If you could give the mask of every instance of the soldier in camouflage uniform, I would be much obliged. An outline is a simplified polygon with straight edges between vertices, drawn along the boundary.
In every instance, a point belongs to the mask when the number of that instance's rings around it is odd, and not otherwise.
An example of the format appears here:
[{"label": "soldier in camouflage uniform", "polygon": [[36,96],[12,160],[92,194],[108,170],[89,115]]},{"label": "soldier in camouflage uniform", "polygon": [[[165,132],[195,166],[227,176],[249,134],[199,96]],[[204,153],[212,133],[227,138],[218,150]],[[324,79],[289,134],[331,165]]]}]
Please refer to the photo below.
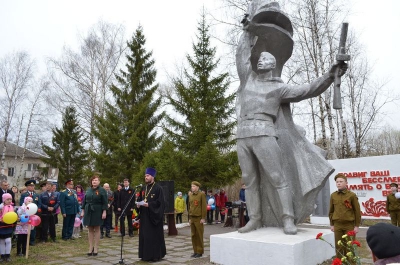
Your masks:
[{"label": "soldier in camouflage uniform", "polygon": [[396,226],[400,226],[400,199],[397,199],[394,194],[398,192],[398,184],[394,183],[391,183],[391,189],[392,193],[387,196],[386,209],[386,211],[390,214],[391,222],[392,224]]},{"label": "soldier in camouflage uniform", "polygon": [[331,231],[333,231],[335,236],[335,241],[336,253],[337,257],[341,258],[344,250],[341,249],[338,245],[338,241],[341,240],[343,235],[347,234],[347,232],[354,230],[355,233],[358,233],[359,226],[361,222],[361,217],[360,206],[358,200],[358,198],[355,193],[347,189],[347,177],[339,172],[334,178],[338,190],[331,194],[330,200],[330,204],[329,217],[331,227]]}]

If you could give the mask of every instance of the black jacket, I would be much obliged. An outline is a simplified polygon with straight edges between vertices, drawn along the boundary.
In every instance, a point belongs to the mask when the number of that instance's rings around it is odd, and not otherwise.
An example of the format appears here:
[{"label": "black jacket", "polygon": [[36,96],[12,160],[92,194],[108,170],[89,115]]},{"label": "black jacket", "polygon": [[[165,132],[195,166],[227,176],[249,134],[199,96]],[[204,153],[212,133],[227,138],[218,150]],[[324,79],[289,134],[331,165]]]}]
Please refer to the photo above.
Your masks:
[{"label": "black jacket", "polygon": [[135,196],[134,194],[135,190],[130,187],[126,191],[124,186],[119,192],[117,207],[121,209],[121,211],[123,210],[125,206],[128,202],[132,195],[133,195],[133,197],[130,203],[130,205],[128,205],[126,212],[132,212],[131,209],[134,209],[135,205]]}]

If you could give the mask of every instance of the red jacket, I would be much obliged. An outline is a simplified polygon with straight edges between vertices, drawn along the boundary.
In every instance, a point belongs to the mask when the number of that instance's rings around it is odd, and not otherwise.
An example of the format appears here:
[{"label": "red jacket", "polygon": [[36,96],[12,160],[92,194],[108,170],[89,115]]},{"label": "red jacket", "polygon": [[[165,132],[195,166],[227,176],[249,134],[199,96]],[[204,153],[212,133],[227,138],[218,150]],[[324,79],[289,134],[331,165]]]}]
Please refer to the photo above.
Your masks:
[{"label": "red jacket", "polygon": [[219,209],[223,209],[221,208],[225,207],[225,204],[228,200],[226,195],[225,192],[220,192],[220,194],[215,194],[214,198],[215,196],[216,205]]}]

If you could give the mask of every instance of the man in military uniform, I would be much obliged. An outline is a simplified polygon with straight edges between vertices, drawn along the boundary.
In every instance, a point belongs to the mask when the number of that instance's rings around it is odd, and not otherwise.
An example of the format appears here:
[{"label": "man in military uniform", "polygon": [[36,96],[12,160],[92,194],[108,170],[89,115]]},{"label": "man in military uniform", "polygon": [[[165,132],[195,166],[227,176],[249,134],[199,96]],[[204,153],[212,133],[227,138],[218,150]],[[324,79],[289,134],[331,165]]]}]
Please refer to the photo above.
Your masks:
[{"label": "man in military uniform", "polygon": [[44,181],[40,183],[40,186],[41,192],[45,192],[46,190],[46,181]]},{"label": "man in military uniform", "polygon": [[55,193],[51,191],[52,186],[52,182],[48,181],[46,183],[46,190],[40,194],[39,199],[38,207],[41,211],[42,227],[42,231],[41,238],[42,242],[47,242],[48,238],[48,232],[50,232],[50,236],[53,242],[56,242],[55,216],[55,215],[59,205],[59,197]]},{"label": "man in military uniform", "polygon": [[191,228],[192,243],[194,252],[191,257],[197,258],[201,257],[204,252],[204,242],[203,238],[204,232],[204,225],[206,217],[207,211],[207,207],[206,196],[203,192],[199,191],[200,186],[200,182],[194,181],[191,184],[192,193],[189,197],[189,221]]},{"label": "man in military uniform", "polygon": [[[26,192],[21,194],[20,202],[20,206],[22,206],[26,197],[32,197],[33,203],[36,203],[34,204],[38,205],[39,196],[40,195],[35,192],[35,187],[36,181],[34,180],[29,180],[25,182],[25,186],[27,187],[27,191]],[[36,232],[36,227],[31,231],[30,240],[30,245],[34,245],[35,244]]]},{"label": "man in military uniform", "polygon": [[76,192],[74,189],[73,181],[74,180],[70,179],[65,182],[66,189],[60,192],[59,196],[61,212],[63,217],[62,238],[64,240],[74,239],[72,236],[76,214],[78,213],[79,209],[79,205]]},{"label": "man in military uniform", "polygon": [[347,234],[347,232],[354,230],[355,233],[358,233],[359,226],[361,222],[361,217],[360,206],[356,194],[351,191],[347,190],[347,177],[339,172],[334,178],[338,190],[331,194],[330,200],[330,204],[329,217],[331,227],[331,231],[333,231],[335,236],[335,241],[336,253],[337,257],[341,258],[344,251],[338,244],[338,241],[341,240],[343,235]]},{"label": "man in military uniform", "polygon": [[386,211],[390,214],[391,222],[393,225],[398,226],[400,227],[400,199],[396,198],[395,195],[398,191],[398,184],[396,183],[391,183],[390,185],[392,193],[387,196],[386,209]]}]

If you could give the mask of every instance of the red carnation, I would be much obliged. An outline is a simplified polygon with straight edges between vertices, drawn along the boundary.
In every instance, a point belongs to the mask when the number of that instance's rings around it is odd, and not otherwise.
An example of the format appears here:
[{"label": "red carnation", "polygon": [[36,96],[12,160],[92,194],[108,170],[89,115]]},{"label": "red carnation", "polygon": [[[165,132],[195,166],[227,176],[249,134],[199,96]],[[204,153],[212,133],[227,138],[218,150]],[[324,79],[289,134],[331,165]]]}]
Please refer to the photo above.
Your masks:
[{"label": "red carnation", "polygon": [[349,236],[355,236],[356,235],[355,231],[351,230],[353,231],[350,231],[346,234]]},{"label": "red carnation", "polygon": [[341,259],[337,258],[335,258],[332,263],[332,265],[342,265],[342,263]]},{"label": "red carnation", "polygon": [[318,233],[316,237],[316,239],[321,239],[323,234],[324,233]]},{"label": "red carnation", "polygon": [[358,245],[356,246],[361,247],[361,245],[359,241],[355,240],[350,243],[353,245]]}]

